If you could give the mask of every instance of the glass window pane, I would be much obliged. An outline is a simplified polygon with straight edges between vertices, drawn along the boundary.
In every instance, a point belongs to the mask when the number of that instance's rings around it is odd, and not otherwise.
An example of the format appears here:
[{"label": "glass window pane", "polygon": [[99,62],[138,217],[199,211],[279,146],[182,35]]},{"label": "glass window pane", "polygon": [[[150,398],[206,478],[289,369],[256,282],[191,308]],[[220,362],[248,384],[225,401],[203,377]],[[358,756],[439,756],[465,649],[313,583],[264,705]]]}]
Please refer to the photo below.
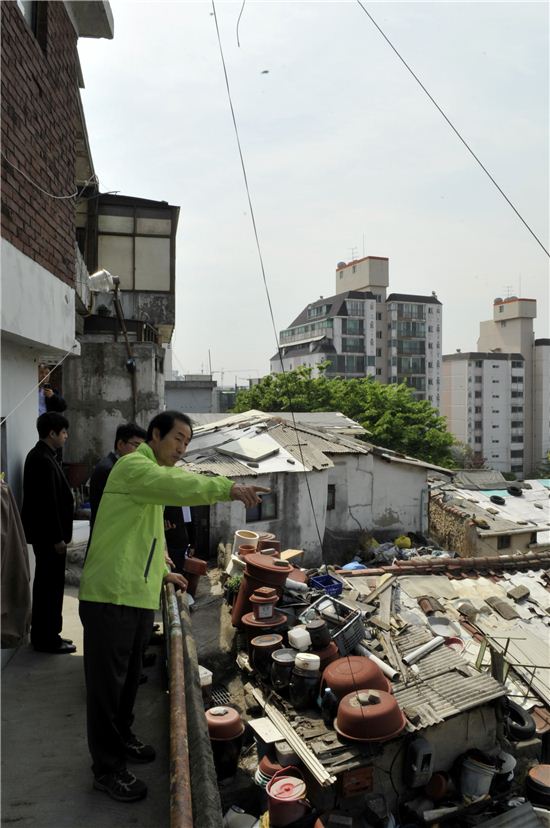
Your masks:
[{"label": "glass window pane", "polygon": [[150,238],[136,237],[135,242],[136,247],[135,290],[170,291],[170,240],[162,238]]}]

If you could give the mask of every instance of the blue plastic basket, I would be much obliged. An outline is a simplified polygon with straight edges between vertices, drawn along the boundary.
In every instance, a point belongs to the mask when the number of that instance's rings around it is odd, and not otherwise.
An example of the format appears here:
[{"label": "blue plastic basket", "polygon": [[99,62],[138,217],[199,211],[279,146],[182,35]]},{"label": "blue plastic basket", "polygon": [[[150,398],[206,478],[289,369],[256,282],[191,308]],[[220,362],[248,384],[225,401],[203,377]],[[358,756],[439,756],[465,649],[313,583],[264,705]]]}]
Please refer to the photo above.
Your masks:
[{"label": "blue plastic basket", "polygon": [[313,588],[323,590],[328,595],[335,597],[341,595],[343,588],[343,584],[337,579],[329,575],[320,575],[318,576],[314,576],[309,579],[309,585]]}]

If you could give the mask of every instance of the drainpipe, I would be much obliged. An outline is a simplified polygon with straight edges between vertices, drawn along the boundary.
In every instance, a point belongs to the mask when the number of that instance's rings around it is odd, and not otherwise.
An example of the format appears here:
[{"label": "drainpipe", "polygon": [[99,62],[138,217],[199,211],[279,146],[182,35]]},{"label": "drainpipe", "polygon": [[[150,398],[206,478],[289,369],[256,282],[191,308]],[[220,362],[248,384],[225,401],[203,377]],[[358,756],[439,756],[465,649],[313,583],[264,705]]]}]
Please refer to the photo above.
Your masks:
[{"label": "drainpipe", "polygon": [[113,295],[114,306],[118,321],[124,337],[128,358],[126,364],[127,369],[130,374],[132,393],[132,421],[135,422],[137,415],[137,389],[136,362],[132,347],[129,340],[119,296],[119,287],[116,283]]},{"label": "drainpipe", "polygon": [[193,828],[191,785],[191,777],[189,763],[183,645],[183,636],[178,603],[173,585],[167,583],[164,588],[165,634],[168,650],[170,705],[170,828]]}]

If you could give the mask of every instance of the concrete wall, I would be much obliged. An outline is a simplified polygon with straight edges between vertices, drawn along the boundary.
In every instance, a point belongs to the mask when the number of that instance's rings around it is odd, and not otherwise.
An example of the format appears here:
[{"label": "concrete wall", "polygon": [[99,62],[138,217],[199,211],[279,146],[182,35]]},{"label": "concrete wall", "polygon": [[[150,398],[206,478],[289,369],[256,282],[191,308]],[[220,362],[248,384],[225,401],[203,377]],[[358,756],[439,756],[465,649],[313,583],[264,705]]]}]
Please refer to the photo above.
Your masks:
[{"label": "concrete wall", "polygon": [[428,527],[428,489],[426,479],[426,469],[401,463],[389,463],[375,456],[374,460],[373,475],[374,486],[372,504],[372,526],[373,530],[396,533],[413,531],[426,534]]},{"label": "concrete wall", "polygon": [[163,349],[150,343],[133,343],[133,350],[136,357],[138,390],[137,401],[137,413],[134,417],[131,377],[126,368],[127,353],[124,343],[90,341],[85,339],[82,343],[82,358],[67,360],[65,372],[66,399],[68,406],[66,414],[70,422],[70,437],[64,453],[67,462],[87,463],[91,467],[113,448],[115,432],[118,425],[133,420],[145,428],[152,417],[164,408],[164,376],[156,371],[155,357],[163,358]]},{"label": "concrete wall", "polygon": [[[272,532],[281,540],[282,548],[298,548],[304,550],[304,562],[308,565],[314,565],[321,562],[321,551],[319,537],[310,503],[304,475],[297,473],[279,473],[271,475],[261,475],[256,478],[240,478],[237,482],[269,487],[277,493],[278,505],[278,515],[276,519],[246,524],[244,507],[239,503],[231,502],[215,504],[210,510],[210,552],[215,553],[218,543],[232,542],[235,530],[244,528],[259,532]],[[308,480],[315,509],[315,516],[320,534],[322,539],[324,532],[326,508],[327,471],[308,473]]]},{"label": "concrete wall", "polygon": [[171,381],[165,383],[165,400],[167,409],[176,410],[191,414],[196,412],[199,413],[209,413],[213,411],[213,389],[216,382],[202,381],[187,381]]},{"label": "concrete wall", "polygon": [[389,283],[389,260],[384,257],[367,257],[362,259],[353,261],[341,268],[337,268],[335,279],[335,293],[340,293],[349,290],[358,290],[366,287],[379,288],[378,292],[383,294],[382,302],[385,300],[385,290]]}]

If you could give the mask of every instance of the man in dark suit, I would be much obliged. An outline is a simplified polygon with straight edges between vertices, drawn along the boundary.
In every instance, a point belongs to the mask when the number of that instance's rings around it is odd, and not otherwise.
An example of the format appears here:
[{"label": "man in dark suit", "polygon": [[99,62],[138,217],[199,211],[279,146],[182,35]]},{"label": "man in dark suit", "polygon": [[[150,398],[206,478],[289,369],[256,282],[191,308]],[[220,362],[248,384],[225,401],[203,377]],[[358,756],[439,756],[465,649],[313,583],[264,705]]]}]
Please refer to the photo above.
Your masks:
[{"label": "man in dark suit", "polygon": [[111,452],[95,466],[90,479],[90,538],[102,495],[109,475],[114,465],[120,457],[133,452],[146,438],[146,431],[134,423],[129,423],[118,426],[115,437],[114,446],[114,451]]},{"label": "man in dark suit", "polygon": [[38,416],[37,425],[39,440],[27,456],[24,469],[22,520],[27,542],[32,544],[36,562],[34,582],[31,627],[31,643],[38,652],[65,654],[75,652],[76,648],[70,640],[61,638],[66,554],[67,544],[71,541],[74,506],[72,493],[68,482],[56,458],[57,451],[62,448],[68,436],[69,423],[61,413],[48,412]]}]

